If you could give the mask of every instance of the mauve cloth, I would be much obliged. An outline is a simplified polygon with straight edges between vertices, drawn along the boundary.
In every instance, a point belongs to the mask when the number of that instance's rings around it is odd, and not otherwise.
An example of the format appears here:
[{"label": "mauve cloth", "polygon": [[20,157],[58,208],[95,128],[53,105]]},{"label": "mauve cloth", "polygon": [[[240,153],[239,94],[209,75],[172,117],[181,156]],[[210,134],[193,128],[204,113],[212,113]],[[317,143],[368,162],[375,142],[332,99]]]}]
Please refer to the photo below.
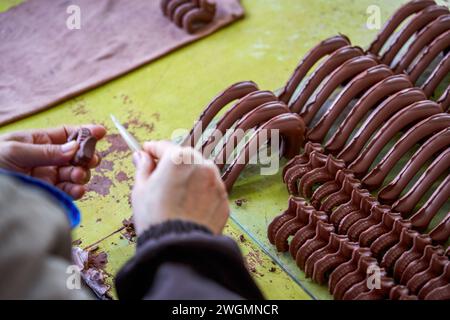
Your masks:
[{"label": "mauve cloth", "polygon": [[[0,14],[0,125],[10,122],[48,108],[65,100],[97,86],[209,34],[243,16],[244,12],[239,0],[217,0],[217,12],[213,22],[192,36],[179,28],[161,13],[160,0],[29,0]],[[80,6],[81,30],[70,30],[66,25],[66,20],[71,16],[66,11],[69,5]]]}]

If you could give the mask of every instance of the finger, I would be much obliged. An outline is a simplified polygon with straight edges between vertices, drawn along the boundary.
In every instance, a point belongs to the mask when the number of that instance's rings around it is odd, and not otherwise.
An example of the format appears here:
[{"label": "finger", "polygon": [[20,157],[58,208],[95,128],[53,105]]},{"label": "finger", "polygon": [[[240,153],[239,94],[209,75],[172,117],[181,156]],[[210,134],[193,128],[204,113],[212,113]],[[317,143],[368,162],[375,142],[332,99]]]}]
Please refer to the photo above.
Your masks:
[{"label": "finger", "polygon": [[62,145],[46,144],[41,145],[16,142],[10,142],[4,147],[8,150],[5,151],[11,162],[15,163],[18,166],[24,168],[32,168],[42,166],[57,166],[68,165],[70,161],[73,157],[78,147],[78,143],[75,140]]},{"label": "finger", "polygon": [[145,151],[149,153],[151,157],[152,157],[157,160],[161,159],[165,153],[166,154],[169,151],[174,149],[175,148],[179,148],[178,146],[169,141],[148,141],[150,142],[145,142],[143,147]]},{"label": "finger", "polygon": [[68,182],[76,184],[85,184],[89,182],[91,175],[90,170],[86,169],[86,168],[70,166],[65,166],[67,167],[61,167],[59,168],[58,177],[58,181],[63,182]]},{"label": "finger", "polygon": [[97,167],[101,162],[101,156],[97,153],[95,153],[93,157],[89,163],[87,167],[90,169],[93,169]]},{"label": "finger", "polygon": [[102,139],[106,135],[106,130],[102,125],[87,124],[89,125],[77,126],[62,126],[57,128],[43,129],[38,129],[29,131],[28,133],[32,138],[32,143],[39,144],[62,144],[66,143],[70,135],[78,131],[82,128],[86,128],[90,130],[91,134],[98,140]]},{"label": "finger", "polygon": [[39,167],[32,169],[31,174],[34,178],[41,180],[48,183],[52,185],[55,185],[58,181],[58,177],[57,168],[53,166],[49,166],[47,167]]},{"label": "finger", "polygon": [[73,198],[75,200],[81,199],[83,195],[84,195],[86,191],[86,187],[82,185],[74,184],[68,182],[58,183],[57,187]]},{"label": "finger", "polygon": [[136,182],[138,183],[147,180],[150,175],[154,169],[155,168],[155,164],[152,158],[145,152],[137,152],[133,154],[133,161],[136,167]]}]

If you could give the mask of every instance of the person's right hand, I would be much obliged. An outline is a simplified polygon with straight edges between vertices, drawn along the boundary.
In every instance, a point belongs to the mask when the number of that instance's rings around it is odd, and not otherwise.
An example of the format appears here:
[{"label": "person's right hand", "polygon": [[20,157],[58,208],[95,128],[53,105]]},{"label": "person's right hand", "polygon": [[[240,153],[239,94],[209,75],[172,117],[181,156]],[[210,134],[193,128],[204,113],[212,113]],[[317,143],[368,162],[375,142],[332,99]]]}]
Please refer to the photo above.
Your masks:
[{"label": "person's right hand", "polygon": [[[179,219],[194,222],[207,227],[215,234],[221,234],[229,215],[228,197],[218,169],[212,161],[204,159],[199,152],[191,148],[181,147],[166,141],[144,143],[144,151],[134,154],[133,160],[137,168],[134,188],[132,194],[133,213],[136,232],[140,235],[151,226],[169,220]],[[191,164],[181,163],[180,159],[191,159]]]}]

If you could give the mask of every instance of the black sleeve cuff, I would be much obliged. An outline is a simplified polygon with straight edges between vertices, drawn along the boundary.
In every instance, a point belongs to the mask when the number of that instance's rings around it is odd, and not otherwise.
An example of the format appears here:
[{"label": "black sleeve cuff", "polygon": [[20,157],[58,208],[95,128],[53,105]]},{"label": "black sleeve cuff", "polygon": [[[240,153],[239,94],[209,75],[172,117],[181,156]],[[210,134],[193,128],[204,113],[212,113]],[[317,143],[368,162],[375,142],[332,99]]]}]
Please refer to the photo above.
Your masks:
[{"label": "black sleeve cuff", "polygon": [[[123,266],[116,276],[116,289],[120,299],[142,299],[155,297],[154,292],[178,292],[178,297],[185,297],[182,299],[194,299],[208,295],[209,299],[220,299],[229,298],[231,293],[245,299],[263,299],[262,295],[246,268],[243,257],[237,244],[230,238],[223,236],[215,235],[205,227],[195,223],[176,220],[178,221],[170,221],[151,227],[139,237],[135,256]],[[170,282],[155,278],[162,270],[166,270],[168,265],[173,265],[174,263],[185,268],[186,271],[191,270],[199,276],[195,279],[186,278],[182,286],[171,286]],[[201,294],[195,294],[189,285],[195,280],[203,288]],[[208,284],[212,282],[216,284],[216,289],[212,290]],[[167,294],[167,298],[171,299],[173,295]]]},{"label": "black sleeve cuff", "polygon": [[152,226],[139,236],[137,240],[137,246],[139,247],[149,240],[156,240],[162,237],[167,234],[178,234],[187,233],[192,231],[196,231],[211,235],[213,234],[208,228],[202,225],[193,222],[180,220],[170,220],[163,223]]}]

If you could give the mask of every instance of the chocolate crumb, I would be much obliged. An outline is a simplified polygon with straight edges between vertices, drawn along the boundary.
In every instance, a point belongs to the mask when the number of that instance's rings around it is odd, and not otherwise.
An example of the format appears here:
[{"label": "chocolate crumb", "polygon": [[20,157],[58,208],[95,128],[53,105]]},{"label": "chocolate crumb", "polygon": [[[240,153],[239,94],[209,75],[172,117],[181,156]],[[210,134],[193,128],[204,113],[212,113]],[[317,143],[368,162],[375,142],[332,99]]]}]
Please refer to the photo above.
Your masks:
[{"label": "chocolate crumb", "polygon": [[241,207],[243,204],[247,202],[247,200],[245,199],[237,199],[236,201],[235,199],[235,204],[239,207]]},{"label": "chocolate crumb", "polygon": [[269,270],[269,272],[273,272],[272,273],[276,272],[276,268],[275,267],[271,267]]},{"label": "chocolate crumb", "polygon": [[124,219],[122,222],[122,223],[125,228],[125,232],[121,234],[126,238],[126,239],[132,242],[134,242],[136,235],[134,224],[131,218],[128,219]]},{"label": "chocolate crumb", "polygon": [[239,237],[240,242],[243,243],[247,240],[245,238],[244,235],[241,234]]}]

